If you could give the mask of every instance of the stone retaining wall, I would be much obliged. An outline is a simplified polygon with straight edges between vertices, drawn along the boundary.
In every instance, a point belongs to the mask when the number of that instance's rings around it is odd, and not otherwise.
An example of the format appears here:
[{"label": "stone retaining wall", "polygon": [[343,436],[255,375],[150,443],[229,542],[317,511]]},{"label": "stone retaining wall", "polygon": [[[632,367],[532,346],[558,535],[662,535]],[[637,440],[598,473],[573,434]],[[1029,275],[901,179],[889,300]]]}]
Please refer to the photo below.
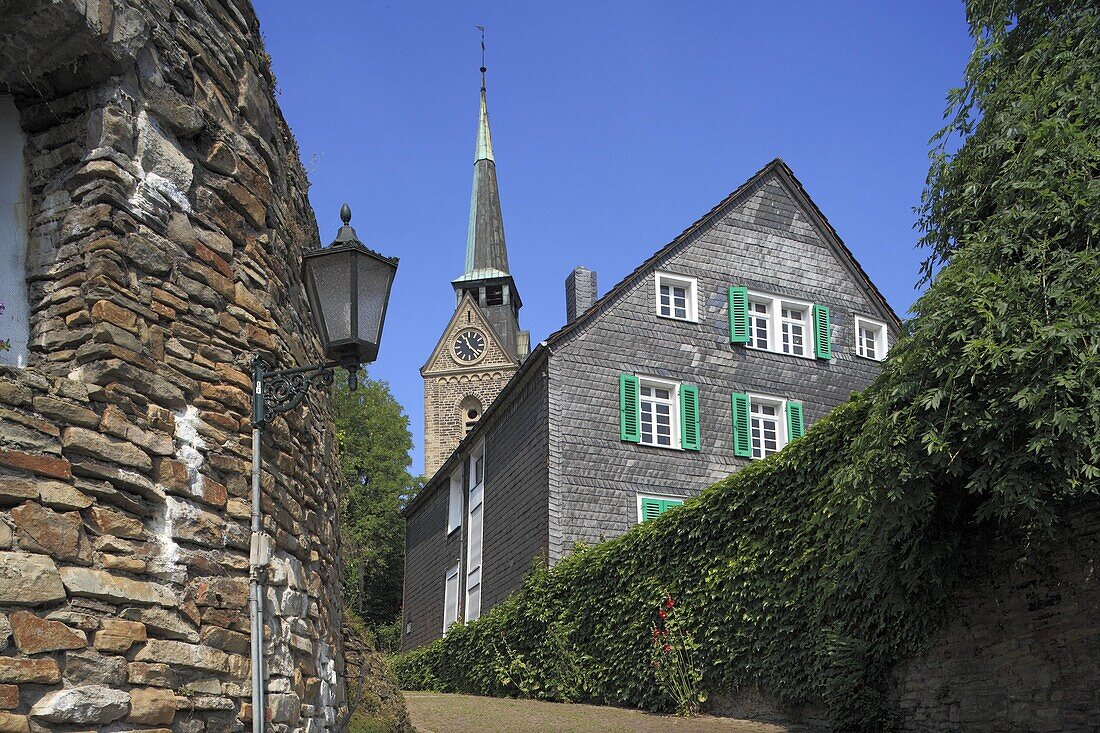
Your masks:
[{"label": "stone retaining wall", "polygon": [[964,585],[944,628],[931,639],[926,652],[897,666],[894,675],[897,704],[903,716],[902,730],[917,733],[962,733],[989,731],[1058,731],[1068,733],[1100,730],[1100,505],[1095,501],[1074,506],[1065,512],[1065,526],[1057,536],[1041,542],[1046,554],[1030,566],[1016,564],[1016,553],[1002,548],[991,553],[980,575]]},{"label": "stone retaining wall", "polygon": [[[28,369],[0,368],[0,733],[91,730],[169,730],[190,733],[242,730],[250,718],[248,583],[250,434],[248,362],[260,352],[282,367],[320,359],[298,273],[301,250],[318,245],[318,235],[296,146],[273,98],[274,85],[251,5],[237,0],[0,1],[0,92],[13,95],[27,141],[28,221],[27,283],[31,312]],[[328,730],[343,702],[335,457],[330,402],[322,393],[272,424],[264,444],[263,513],[277,548],[266,591],[268,715],[272,732]]]}]

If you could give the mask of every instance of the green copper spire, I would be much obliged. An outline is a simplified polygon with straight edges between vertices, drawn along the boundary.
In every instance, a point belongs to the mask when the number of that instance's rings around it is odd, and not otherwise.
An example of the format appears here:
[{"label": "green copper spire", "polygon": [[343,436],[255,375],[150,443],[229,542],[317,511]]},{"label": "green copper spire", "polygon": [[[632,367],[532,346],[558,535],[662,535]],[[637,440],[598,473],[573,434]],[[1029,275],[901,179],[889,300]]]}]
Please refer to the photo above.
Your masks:
[{"label": "green copper spire", "polygon": [[476,147],[475,162],[479,160],[485,160],[494,161],[490,129],[489,124],[486,100],[486,91],[484,85],[481,89],[477,144]]},{"label": "green copper spire", "polygon": [[465,272],[459,280],[468,280],[506,276],[509,272],[496,173],[488,117],[483,66],[475,161],[466,253]]}]

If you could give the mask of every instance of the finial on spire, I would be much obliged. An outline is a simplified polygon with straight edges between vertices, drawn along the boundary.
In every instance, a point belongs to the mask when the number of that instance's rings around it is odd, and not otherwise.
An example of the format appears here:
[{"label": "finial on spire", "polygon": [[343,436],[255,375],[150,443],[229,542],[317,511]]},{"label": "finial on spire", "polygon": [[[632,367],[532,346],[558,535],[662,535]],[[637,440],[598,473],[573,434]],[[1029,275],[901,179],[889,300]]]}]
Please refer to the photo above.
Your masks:
[{"label": "finial on spire", "polygon": [[485,56],[486,52],[485,45],[485,27],[480,25],[475,27],[480,31],[481,37],[481,43],[482,63],[480,69],[482,79],[481,90],[485,92],[485,74],[487,70],[485,62]]},{"label": "finial on spire", "polygon": [[350,207],[347,203],[344,203],[341,208],[340,213],[340,217],[344,225],[346,226],[350,224],[351,216],[352,215]]}]

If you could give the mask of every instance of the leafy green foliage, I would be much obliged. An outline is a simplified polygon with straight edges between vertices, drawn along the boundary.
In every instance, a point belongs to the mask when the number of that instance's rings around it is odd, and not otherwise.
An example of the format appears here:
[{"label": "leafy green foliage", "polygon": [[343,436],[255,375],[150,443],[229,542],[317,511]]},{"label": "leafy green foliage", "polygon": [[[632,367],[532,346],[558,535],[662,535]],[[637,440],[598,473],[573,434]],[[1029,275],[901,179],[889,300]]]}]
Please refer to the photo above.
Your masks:
[{"label": "leafy green foliage", "polygon": [[404,521],[400,511],[422,483],[407,472],[411,462],[408,453],[412,446],[407,417],[392,395],[386,383],[361,376],[359,388],[353,392],[346,387],[346,374],[337,374],[334,400],[341,471],[346,485],[341,508],[341,528],[345,559],[345,596],[347,605],[371,627],[392,623],[400,614],[404,552]]},{"label": "leafy green foliage", "polygon": [[363,621],[352,610],[346,610],[344,631],[346,664],[348,672],[347,691],[351,717],[338,720],[337,728],[341,730],[340,723],[346,722],[348,733],[414,733],[408,714],[404,699],[382,654],[376,650],[377,642]]},{"label": "leafy green foliage", "polygon": [[[940,623],[963,568],[992,540],[1015,542],[1020,558],[1036,554],[1071,501],[1100,493],[1100,24],[1096,3],[971,0],[967,14],[976,43],[962,89],[950,93],[949,123],[938,137],[919,220],[929,257],[923,271],[931,285],[915,306],[909,334],[894,347],[879,379],[778,454],[752,464],[691,500],[615,540],[579,550],[549,570],[536,570],[521,591],[470,625],[453,627],[446,638],[398,658],[395,667],[404,686],[497,695],[524,692],[504,685],[491,660],[502,639],[537,675],[538,694],[553,698],[562,653],[585,661],[587,700],[665,710],[675,707],[649,663],[649,613],[667,590],[682,603],[679,620],[698,644],[705,691],[760,687],[785,704],[823,701],[837,730],[881,731],[891,727],[887,688],[891,666],[912,654]],[[570,629],[564,647],[547,641],[563,623]]]}]

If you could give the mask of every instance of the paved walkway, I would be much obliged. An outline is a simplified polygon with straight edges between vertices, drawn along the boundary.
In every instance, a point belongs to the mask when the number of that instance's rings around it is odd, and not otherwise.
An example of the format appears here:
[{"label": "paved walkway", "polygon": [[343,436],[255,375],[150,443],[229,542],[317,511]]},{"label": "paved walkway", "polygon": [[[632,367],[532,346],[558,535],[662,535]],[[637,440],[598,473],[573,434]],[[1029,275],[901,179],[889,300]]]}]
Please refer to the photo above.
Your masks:
[{"label": "paved walkway", "polygon": [[421,692],[404,692],[412,722],[419,733],[786,733],[795,730],[772,724],[707,716],[687,719],[610,707]]}]

